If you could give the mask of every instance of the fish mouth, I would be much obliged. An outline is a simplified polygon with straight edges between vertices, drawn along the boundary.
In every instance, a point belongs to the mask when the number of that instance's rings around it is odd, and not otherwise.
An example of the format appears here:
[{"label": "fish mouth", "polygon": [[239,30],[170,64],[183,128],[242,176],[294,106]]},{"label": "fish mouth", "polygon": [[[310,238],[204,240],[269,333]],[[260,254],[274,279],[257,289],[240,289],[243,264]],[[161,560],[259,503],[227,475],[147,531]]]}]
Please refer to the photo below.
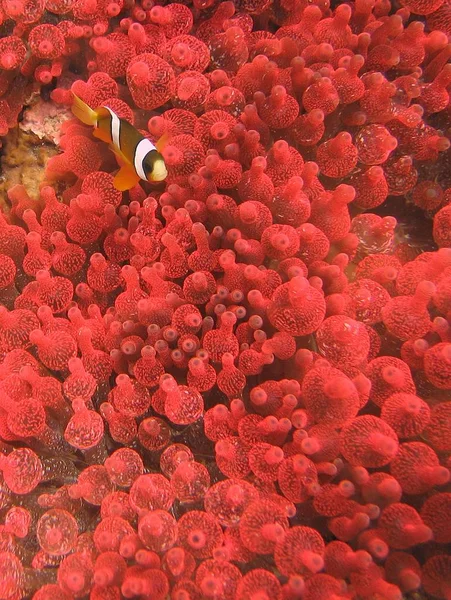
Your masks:
[{"label": "fish mouth", "polygon": [[168,172],[165,165],[162,161],[156,161],[154,167],[154,168],[150,177],[150,180],[156,182],[160,182],[166,179],[168,175]]}]

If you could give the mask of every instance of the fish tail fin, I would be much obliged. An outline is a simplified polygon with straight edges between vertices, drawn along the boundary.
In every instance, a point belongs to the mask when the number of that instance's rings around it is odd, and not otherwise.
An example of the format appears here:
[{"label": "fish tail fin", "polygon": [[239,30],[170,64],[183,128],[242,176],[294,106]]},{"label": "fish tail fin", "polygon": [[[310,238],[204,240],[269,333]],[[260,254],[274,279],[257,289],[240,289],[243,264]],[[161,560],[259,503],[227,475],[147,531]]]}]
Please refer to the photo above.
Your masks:
[{"label": "fish tail fin", "polygon": [[74,94],[73,93],[74,98],[72,106],[72,112],[83,124],[95,126],[97,124],[98,116],[97,112],[89,107],[83,100]]}]

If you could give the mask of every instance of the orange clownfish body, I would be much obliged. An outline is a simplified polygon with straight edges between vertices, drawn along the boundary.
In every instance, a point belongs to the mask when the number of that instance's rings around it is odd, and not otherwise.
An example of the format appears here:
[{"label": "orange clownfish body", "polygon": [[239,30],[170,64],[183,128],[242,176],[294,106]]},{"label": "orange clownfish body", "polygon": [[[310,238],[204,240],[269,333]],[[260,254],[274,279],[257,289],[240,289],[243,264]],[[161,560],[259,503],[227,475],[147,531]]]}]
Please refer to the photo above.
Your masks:
[{"label": "orange clownfish body", "polygon": [[121,167],[114,179],[114,185],[118,190],[123,191],[131,189],[141,180],[152,182],[161,182],[167,177],[167,171],[164,160],[160,152],[162,145],[162,139],[155,146],[127,121],[117,116],[112,109],[102,106],[94,110],[81,100],[78,96],[74,95],[74,101],[72,107],[73,114],[85,124],[94,126],[93,136],[109,144],[119,160]]}]

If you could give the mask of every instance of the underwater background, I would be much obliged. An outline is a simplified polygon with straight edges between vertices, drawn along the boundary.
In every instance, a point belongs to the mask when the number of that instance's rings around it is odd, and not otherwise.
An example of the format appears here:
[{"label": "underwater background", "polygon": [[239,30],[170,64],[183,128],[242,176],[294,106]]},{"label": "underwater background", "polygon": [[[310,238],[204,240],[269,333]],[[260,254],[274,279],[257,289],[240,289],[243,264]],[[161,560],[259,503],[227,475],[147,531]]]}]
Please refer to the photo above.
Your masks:
[{"label": "underwater background", "polygon": [[[451,0],[258,0],[165,2],[124,0],[0,0],[0,600],[402,600],[451,600],[451,64]],[[150,169],[157,155],[167,177],[161,182]],[[83,123],[71,110],[78,100],[85,106]]]}]

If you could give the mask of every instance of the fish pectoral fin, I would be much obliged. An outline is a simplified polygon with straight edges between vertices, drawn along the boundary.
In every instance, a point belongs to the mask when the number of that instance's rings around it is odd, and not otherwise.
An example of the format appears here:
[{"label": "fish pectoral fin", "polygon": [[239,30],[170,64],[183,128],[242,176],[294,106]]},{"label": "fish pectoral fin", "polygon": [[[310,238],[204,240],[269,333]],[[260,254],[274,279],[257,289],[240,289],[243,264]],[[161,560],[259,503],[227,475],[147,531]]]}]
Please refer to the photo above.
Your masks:
[{"label": "fish pectoral fin", "polygon": [[114,185],[116,189],[120,191],[124,191],[128,190],[132,188],[139,182],[140,178],[136,173],[135,169],[130,165],[127,164],[121,167],[121,168],[114,178]]},{"label": "fish pectoral fin", "polygon": [[111,140],[108,133],[98,127],[95,127],[93,132],[93,136],[98,139],[104,142],[109,143],[111,142]]},{"label": "fish pectoral fin", "polygon": [[110,143],[109,148],[115,155],[118,163],[119,163],[120,167],[128,166],[132,168],[134,168],[133,167],[130,162],[121,151],[112,144],[111,145]]}]

